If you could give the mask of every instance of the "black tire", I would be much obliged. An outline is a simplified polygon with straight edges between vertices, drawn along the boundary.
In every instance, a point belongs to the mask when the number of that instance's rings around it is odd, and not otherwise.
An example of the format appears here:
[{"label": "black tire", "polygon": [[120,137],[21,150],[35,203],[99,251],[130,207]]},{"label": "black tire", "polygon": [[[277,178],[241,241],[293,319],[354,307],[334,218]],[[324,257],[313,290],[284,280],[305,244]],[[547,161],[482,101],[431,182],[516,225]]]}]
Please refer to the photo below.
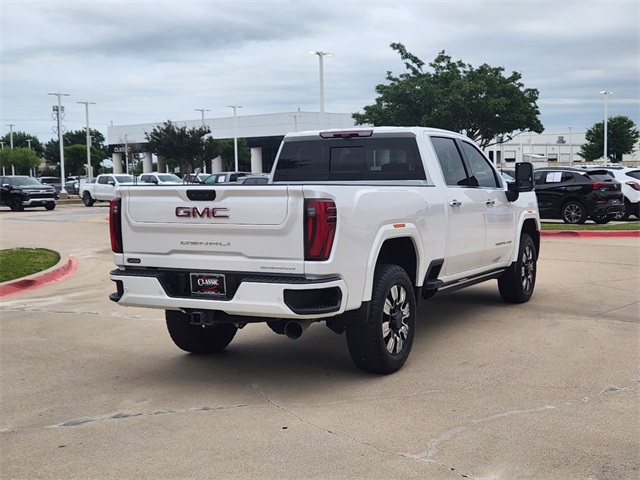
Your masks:
[{"label": "black tire", "polygon": [[85,206],[90,207],[95,203],[95,201],[91,196],[91,194],[87,191],[85,191],[83,195],[83,202]]},{"label": "black tire", "polygon": [[631,214],[632,207],[628,199],[624,198],[624,210],[614,216],[614,220],[620,221],[624,221],[628,220]]},{"label": "black tire", "polygon": [[498,285],[500,294],[504,301],[508,303],[522,303],[526,302],[531,298],[535,285],[537,266],[537,254],[535,245],[529,234],[523,233],[521,236],[517,260],[511,265],[505,274],[498,279]]},{"label": "black tire", "polygon": [[47,202],[45,205],[45,209],[50,211],[55,209],[56,207],[56,203],[54,202]]},{"label": "black tire", "polygon": [[174,311],[166,310],[165,315],[168,330],[171,337],[175,344],[181,349],[188,352],[196,354],[210,354],[219,353],[227,347],[234,337],[237,331],[237,327],[232,324],[220,324],[207,327],[196,325],[190,325],[190,316],[179,311]]},{"label": "black tire", "polygon": [[404,269],[395,265],[377,265],[375,273],[368,321],[364,324],[347,324],[346,335],[350,356],[357,367],[368,372],[383,374],[390,374],[400,369],[406,361],[411,351],[415,333],[416,302],[412,283]]},{"label": "black tire", "polygon": [[22,204],[21,198],[17,196],[13,196],[10,203],[10,207],[12,211],[22,211],[24,210],[24,206]]},{"label": "black tire", "polygon": [[586,222],[588,216],[585,208],[583,204],[575,200],[571,200],[564,204],[561,210],[561,216],[564,223],[571,224],[582,224]]},{"label": "black tire", "polygon": [[595,223],[600,224],[604,224],[608,223],[616,217],[613,215],[599,215],[597,216],[593,216],[592,219]]}]

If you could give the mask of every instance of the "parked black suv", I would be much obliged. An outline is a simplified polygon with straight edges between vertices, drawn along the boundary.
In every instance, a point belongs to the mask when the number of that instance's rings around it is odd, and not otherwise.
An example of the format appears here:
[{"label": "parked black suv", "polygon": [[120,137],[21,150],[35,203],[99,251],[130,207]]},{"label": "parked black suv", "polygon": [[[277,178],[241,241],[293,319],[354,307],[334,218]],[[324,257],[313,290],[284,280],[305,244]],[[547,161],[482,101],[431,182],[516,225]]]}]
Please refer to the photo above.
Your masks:
[{"label": "parked black suv", "polygon": [[0,205],[4,205],[9,207],[14,211],[21,211],[25,208],[40,206],[44,206],[47,210],[51,210],[55,209],[58,196],[56,189],[52,186],[43,184],[35,178],[27,176],[0,176]]},{"label": "parked black suv", "polygon": [[606,223],[614,218],[616,214],[623,211],[624,199],[621,189],[621,184],[610,176],[603,170],[596,170],[586,171],[574,168],[547,167],[534,170],[535,189],[541,218],[560,218],[567,224],[583,224],[590,217],[595,223]]}]

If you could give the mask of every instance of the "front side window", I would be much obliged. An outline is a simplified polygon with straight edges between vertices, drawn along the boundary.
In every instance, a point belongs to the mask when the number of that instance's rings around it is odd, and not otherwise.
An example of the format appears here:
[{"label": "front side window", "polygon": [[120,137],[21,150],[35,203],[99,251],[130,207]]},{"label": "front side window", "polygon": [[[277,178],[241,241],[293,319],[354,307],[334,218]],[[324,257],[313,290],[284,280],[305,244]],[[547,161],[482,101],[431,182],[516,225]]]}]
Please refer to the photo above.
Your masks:
[{"label": "front side window", "polygon": [[470,178],[466,169],[461,155],[457,147],[454,139],[442,137],[432,137],[431,141],[433,145],[447,185],[450,186],[470,186]]},{"label": "front side window", "polygon": [[467,142],[461,142],[463,151],[471,168],[472,174],[478,186],[488,188],[496,188],[500,187],[500,183],[498,179],[495,171],[481,152],[473,145]]}]

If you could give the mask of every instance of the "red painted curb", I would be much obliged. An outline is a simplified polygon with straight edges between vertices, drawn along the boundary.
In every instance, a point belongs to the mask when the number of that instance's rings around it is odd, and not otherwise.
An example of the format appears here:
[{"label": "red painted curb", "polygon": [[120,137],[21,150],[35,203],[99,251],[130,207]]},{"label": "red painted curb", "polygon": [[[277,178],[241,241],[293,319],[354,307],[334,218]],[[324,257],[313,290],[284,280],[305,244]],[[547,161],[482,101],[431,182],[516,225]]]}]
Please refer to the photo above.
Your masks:
[{"label": "red painted curb", "polygon": [[0,298],[3,298],[35,289],[52,283],[72,274],[76,271],[78,263],[73,257],[69,257],[69,259],[60,266],[51,270],[1,285],[0,286]]},{"label": "red painted curb", "polygon": [[572,230],[560,230],[556,231],[541,231],[541,236],[560,236],[577,238],[575,237],[600,238],[623,237],[640,237],[640,230],[630,230],[608,231],[592,231],[584,230],[580,231]]}]

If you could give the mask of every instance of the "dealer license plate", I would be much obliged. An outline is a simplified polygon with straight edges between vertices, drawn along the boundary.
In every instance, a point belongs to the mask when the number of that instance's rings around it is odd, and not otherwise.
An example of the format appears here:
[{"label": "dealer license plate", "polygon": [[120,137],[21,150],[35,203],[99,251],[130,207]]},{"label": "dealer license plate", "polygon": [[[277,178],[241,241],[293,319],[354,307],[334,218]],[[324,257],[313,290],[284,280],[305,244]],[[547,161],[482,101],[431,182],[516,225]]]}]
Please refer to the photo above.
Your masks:
[{"label": "dealer license plate", "polygon": [[191,291],[193,295],[217,297],[226,295],[226,289],[225,274],[198,273],[190,273],[191,285]]}]

